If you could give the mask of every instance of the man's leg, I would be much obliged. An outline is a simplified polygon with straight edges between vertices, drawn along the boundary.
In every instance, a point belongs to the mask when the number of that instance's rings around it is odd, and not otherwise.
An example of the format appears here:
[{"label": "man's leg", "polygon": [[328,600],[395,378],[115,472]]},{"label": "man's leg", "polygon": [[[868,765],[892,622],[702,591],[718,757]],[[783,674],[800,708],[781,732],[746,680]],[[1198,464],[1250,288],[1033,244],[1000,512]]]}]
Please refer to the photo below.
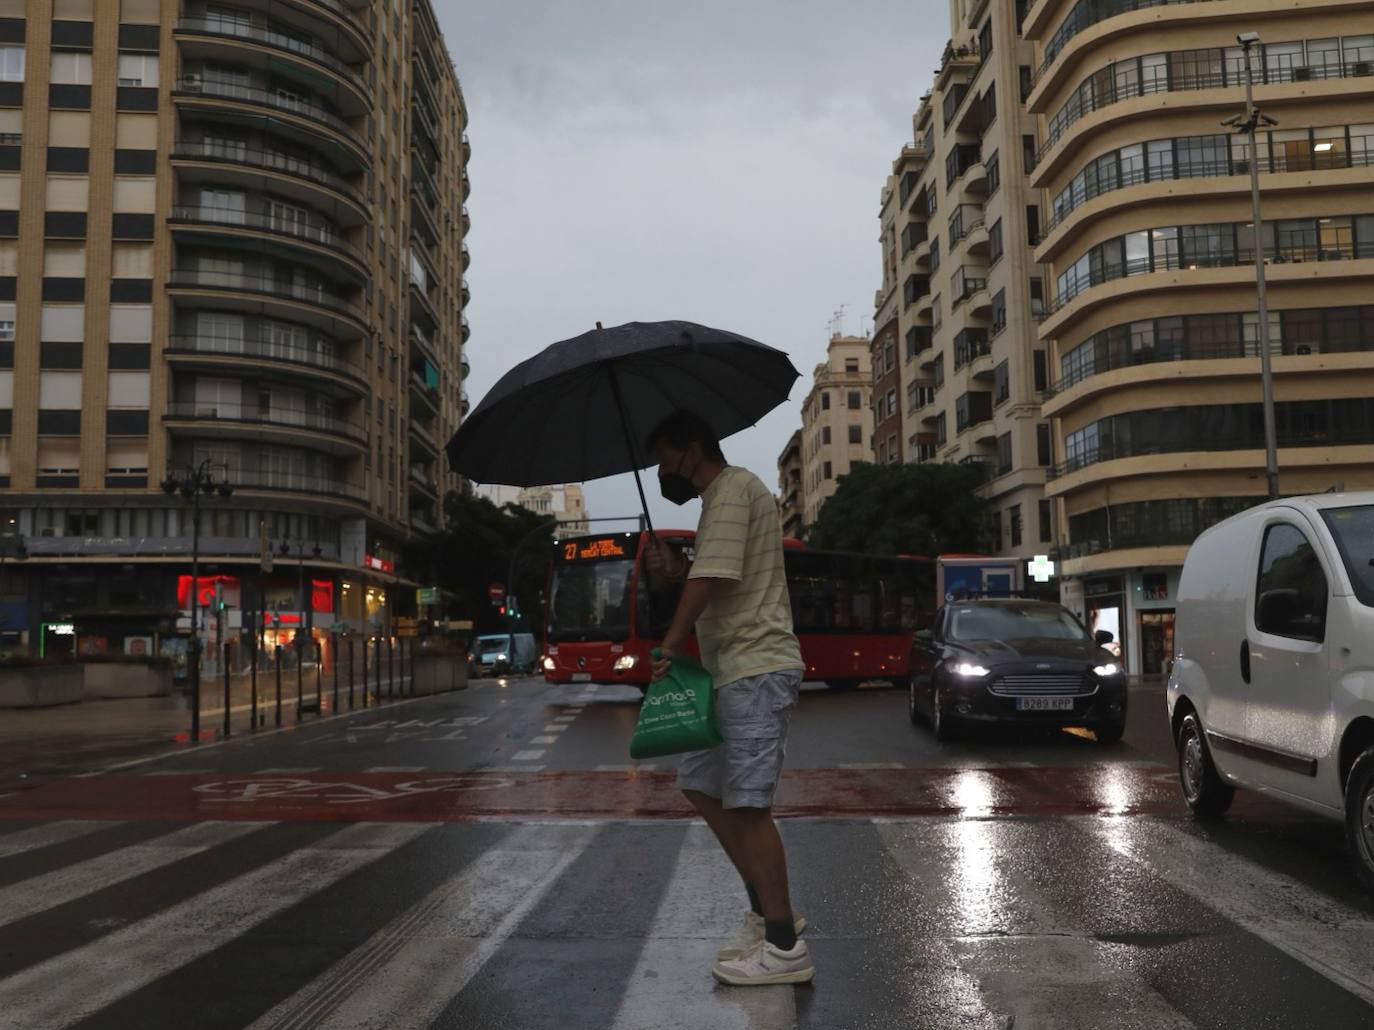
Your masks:
[{"label": "man's leg", "polygon": [[751,882],[758,894],[771,939],[781,933],[783,940],[778,944],[786,950],[795,942],[794,919],[790,898],[785,850],[770,808],[740,808],[721,811],[732,825],[730,830],[740,842]]},{"label": "man's leg", "polygon": [[723,808],[719,799],[696,790],[684,789],[682,793],[704,819],[748,888],[756,890],[747,865],[748,857],[743,845],[736,820],[731,818],[734,813]]}]

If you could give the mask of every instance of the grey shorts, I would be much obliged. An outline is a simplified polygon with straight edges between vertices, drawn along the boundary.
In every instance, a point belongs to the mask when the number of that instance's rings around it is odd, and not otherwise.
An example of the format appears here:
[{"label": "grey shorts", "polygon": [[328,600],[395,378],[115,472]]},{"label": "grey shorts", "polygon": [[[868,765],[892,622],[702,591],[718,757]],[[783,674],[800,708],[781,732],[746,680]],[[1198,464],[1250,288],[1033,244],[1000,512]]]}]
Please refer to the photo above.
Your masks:
[{"label": "grey shorts", "polygon": [[697,791],[720,800],[724,808],[770,808],[781,773],[791,712],[798,699],[803,676],[800,669],[750,677],[718,687],[714,699],[715,718],[723,743],[709,750],[687,753],[682,757],[677,782],[679,789]]}]

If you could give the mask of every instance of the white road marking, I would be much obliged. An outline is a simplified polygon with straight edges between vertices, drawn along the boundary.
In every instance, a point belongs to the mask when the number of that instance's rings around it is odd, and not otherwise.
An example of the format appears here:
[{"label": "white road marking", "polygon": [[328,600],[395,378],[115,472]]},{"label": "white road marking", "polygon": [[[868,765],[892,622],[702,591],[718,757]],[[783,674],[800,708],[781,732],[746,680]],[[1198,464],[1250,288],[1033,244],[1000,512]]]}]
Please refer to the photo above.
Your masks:
[{"label": "white road marking", "polygon": [[510,758],[514,761],[536,761],[544,756],[545,749],[528,749],[515,752]]},{"label": "white road marking", "polygon": [[309,847],[300,849],[118,931],[19,972],[0,983],[0,1026],[14,1029],[66,1025],[77,1022],[133,992],[232,941],[259,924],[429,830],[427,824],[362,824],[351,825]]},{"label": "white road marking", "polygon": [[0,836],[0,858],[6,857],[38,848],[65,842],[114,825],[110,822],[86,821],[74,821],[53,822]]},{"label": "white road marking", "polygon": [[540,745],[549,745],[557,743],[558,737],[554,735],[544,735],[542,736],[537,736],[531,739],[530,743]]},{"label": "white road marking", "polygon": [[428,766],[375,766],[363,770],[363,772],[370,773],[410,773],[427,771]]},{"label": "white road marking", "polygon": [[251,1025],[251,1030],[355,1030],[362,1027],[386,1027],[390,1030],[430,1027],[449,1002],[478,972],[583,851],[597,831],[594,825],[570,825],[551,830],[547,825],[522,826],[451,877],[326,972]]},{"label": "white road marking", "polygon": [[543,732],[548,733],[562,733],[568,729],[568,724],[555,722],[545,726]]},{"label": "white road marking", "polygon": [[1374,1004],[1374,978],[1369,957],[1374,954],[1374,918],[1291,879],[1155,819],[1105,820],[1096,826],[1097,835],[1112,849],[1151,870],[1166,881],[1368,1003]]},{"label": "white road marking", "polygon": [[714,964],[716,951],[740,924],[747,901],[741,880],[709,830],[701,824],[690,824],[666,890],[635,967],[627,982],[612,1030],[640,1030],[685,1025],[683,1014],[692,1013],[692,1025],[708,1026],[715,1030],[743,1030],[756,1027],[787,1028],[796,1026],[795,989],[791,985],[711,990],[700,977]]},{"label": "white road marking", "polygon": [[194,824],[142,843],[120,848],[87,860],[18,882],[0,890],[0,926],[86,895],[229,842],[271,824],[260,822],[207,822]]}]

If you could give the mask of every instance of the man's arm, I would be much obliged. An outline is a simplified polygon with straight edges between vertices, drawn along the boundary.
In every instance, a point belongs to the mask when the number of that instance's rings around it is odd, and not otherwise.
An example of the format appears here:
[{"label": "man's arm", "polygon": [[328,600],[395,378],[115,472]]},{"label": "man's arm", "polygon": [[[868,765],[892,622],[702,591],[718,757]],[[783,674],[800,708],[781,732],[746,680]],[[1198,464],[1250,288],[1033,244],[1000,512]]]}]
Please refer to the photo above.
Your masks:
[{"label": "man's arm", "polygon": [[653,662],[653,679],[660,679],[668,670],[671,658],[680,654],[688,638],[692,635],[696,622],[712,599],[731,581],[723,579],[702,577],[690,579],[685,584],[668,632],[660,646],[662,658]]}]

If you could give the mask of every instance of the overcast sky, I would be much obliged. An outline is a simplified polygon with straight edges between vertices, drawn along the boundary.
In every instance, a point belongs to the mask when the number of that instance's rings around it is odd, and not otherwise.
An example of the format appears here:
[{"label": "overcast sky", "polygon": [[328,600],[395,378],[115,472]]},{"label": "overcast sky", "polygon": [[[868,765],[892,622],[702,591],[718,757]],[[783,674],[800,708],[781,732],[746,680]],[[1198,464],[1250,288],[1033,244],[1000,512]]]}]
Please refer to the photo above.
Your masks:
[{"label": "overcast sky", "polygon": [[[816,363],[823,359],[832,314],[846,304],[845,332],[868,331],[881,270],[877,238],[879,193],[948,36],[947,6],[940,0],[862,0],[856,6],[811,0],[504,0],[435,0],[462,83],[470,115],[472,212],[468,356],[473,370],[467,386],[474,407],[505,370],[551,343],[594,327],[636,320],[682,319],[737,331],[788,352],[801,374],[788,404],[723,445],[729,460],[752,470],[776,491],[776,456],[800,422],[800,406]],[[633,514],[639,505],[628,474],[587,484],[592,517]],[[662,501],[651,469],[645,481],[655,525],[692,528],[699,512]]]}]

